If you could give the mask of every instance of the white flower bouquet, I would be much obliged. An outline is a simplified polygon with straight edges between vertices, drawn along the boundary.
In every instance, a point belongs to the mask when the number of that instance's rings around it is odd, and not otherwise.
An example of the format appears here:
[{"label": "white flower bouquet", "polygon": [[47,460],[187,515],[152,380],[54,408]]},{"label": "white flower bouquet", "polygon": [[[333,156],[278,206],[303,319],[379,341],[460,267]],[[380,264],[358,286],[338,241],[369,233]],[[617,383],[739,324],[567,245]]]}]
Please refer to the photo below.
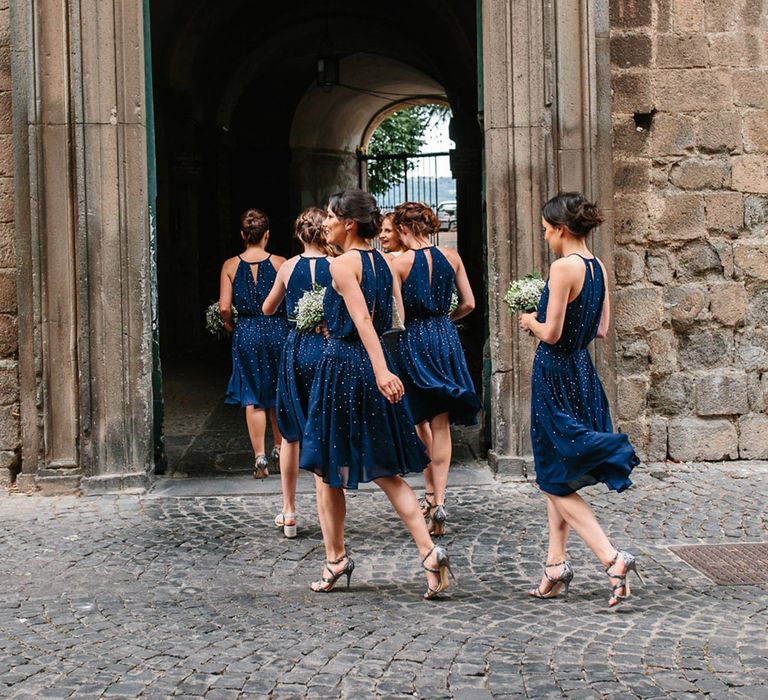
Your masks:
[{"label": "white flower bouquet", "polygon": [[448,313],[449,315],[455,311],[459,304],[458,294],[455,288],[452,292],[449,307]]},{"label": "white flower bouquet", "polygon": [[[225,335],[227,331],[224,326],[224,322],[221,316],[220,309],[218,301],[212,301],[205,311],[205,327],[208,332],[220,338]],[[238,314],[237,309],[232,305],[233,323],[236,323]]]},{"label": "white flower bouquet", "polygon": [[305,292],[296,305],[296,318],[294,320],[299,331],[313,331],[325,320],[323,304],[325,292],[325,287],[315,283],[312,289]]},{"label": "white flower bouquet", "polygon": [[536,273],[532,273],[527,275],[521,279],[513,281],[510,285],[503,300],[508,304],[511,315],[522,312],[532,312],[536,311],[542,294],[545,287],[545,283],[541,276]]}]

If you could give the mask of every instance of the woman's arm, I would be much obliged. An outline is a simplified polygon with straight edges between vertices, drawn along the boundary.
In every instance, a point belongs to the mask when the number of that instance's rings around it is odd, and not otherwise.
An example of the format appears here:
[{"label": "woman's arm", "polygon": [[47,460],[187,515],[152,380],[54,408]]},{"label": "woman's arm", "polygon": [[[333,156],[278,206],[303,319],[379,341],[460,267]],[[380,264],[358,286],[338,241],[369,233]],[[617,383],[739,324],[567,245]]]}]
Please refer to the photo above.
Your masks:
[{"label": "woman's arm", "polygon": [[285,297],[287,289],[287,282],[296,263],[289,262],[279,267],[272,289],[262,305],[262,312],[266,315],[274,315]]},{"label": "woman's arm", "polygon": [[219,311],[224,324],[225,329],[231,333],[234,329],[232,306],[232,301],[233,293],[232,280],[229,274],[230,260],[226,260],[221,269],[220,282]]},{"label": "woman's arm", "polygon": [[404,304],[402,298],[402,288],[401,269],[396,262],[405,256],[399,256],[393,259],[387,256],[383,256],[388,265],[393,279],[393,300],[397,317],[403,325],[405,322]]},{"label": "woman's arm", "polygon": [[607,281],[607,276],[605,268],[599,260],[598,261],[602,269],[605,289],[605,294],[601,316],[600,322],[598,328],[596,337],[601,339],[606,337],[609,329],[611,319],[610,296]]},{"label": "woman's arm", "polygon": [[388,369],[379,337],[373,325],[360,284],[360,280],[357,275],[361,268],[359,256],[345,255],[333,260],[330,267],[333,283],[337,291],[343,298],[348,311],[371,362],[379,391],[392,403],[400,402],[404,393],[404,388],[401,380]]},{"label": "woman's arm", "polygon": [[475,300],[463,262],[458,254],[454,253],[451,257],[455,257],[458,264],[455,270],[455,281],[458,299],[458,307],[449,315],[450,321],[456,321],[466,316],[474,310],[475,306]]},{"label": "woman's arm", "polygon": [[549,300],[547,305],[546,322],[542,323],[538,321],[536,313],[528,313],[519,315],[519,327],[530,332],[540,340],[548,344],[555,344],[561,337],[568,304],[571,292],[585,281],[578,275],[586,273],[583,265],[574,264],[572,260],[562,259],[554,262],[550,268],[549,285]]}]

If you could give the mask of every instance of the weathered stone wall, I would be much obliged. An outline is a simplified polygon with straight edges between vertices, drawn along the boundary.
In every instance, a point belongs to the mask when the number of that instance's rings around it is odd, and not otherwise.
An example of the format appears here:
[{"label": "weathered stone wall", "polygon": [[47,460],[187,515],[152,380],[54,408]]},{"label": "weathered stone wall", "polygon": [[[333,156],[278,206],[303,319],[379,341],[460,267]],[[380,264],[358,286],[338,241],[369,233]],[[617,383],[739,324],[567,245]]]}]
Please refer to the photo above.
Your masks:
[{"label": "weathered stone wall", "polygon": [[19,434],[18,378],[17,374],[16,275],[12,139],[11,72],[9,26],[10,16],[8,0],[0,0],[0,487],[9,484],[18,463]]},{"label": "weathered stone wall", "polygon": [[615,300],[619,416],[622,427],[647,459],[700,460],[768,458],[768,144],[768,0],[610,0],[613,98],[617,294]]}]

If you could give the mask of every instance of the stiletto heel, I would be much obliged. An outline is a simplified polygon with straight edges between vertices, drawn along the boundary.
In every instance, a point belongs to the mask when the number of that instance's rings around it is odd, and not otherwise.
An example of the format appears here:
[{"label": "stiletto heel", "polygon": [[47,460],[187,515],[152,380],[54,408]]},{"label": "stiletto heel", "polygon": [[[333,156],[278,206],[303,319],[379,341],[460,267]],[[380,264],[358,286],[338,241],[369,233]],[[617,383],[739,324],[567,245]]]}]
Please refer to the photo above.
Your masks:
[{"label": "stiletto heel", "polygon": [[423,496],[418,501],[421,512],[426,521],[430,518],[432,508],[434,507],[434,503],[430,500],[429,496],[434,496],[434,492],[427,492],[425,491]]},{"label": "stiletto heel", "polygon": [[[423,595],[423,599],[432,599],[447,589],[449,585],[448,576],[449,572],[454,581],[456,580],[450,565],[450,559],[448,554],[446,548],[441,545],[435,545],[422,560],[422,566],[427,572],[438,574],[438,585],[435,589],[428,584],[427,590]],[[434,551],[436,558],[437,568],[428,567],[425,562],[431,556]]]},{"label": "stiletto heel", "polygon": [[256,456],[254,467],[254,479],[261,479],[265,478],[269,476],[268,467],[268,461],[265,455],[261,454],[261,455]]},{"label": "stiletto heel", "polygon": [[431,521],[429,529],[430,534],[434,536],[443,536],[445,533],[445,525],[447,518],[447,513],[443,504],[439,504],[434,506],[430,517]]},{"label": "stiletto heel", "polygon": [[270,457],[269,458],[272,463],[273,471],[276,473],[280,473],[280,446],[274,445],[270,453]]},{"label": "stiletto heel", "polygon": [[[531,597],[542,599],[549,599],[558,597],[562,589],[563,598],[567,599],[570,585],[574,575],[574,571],[569,560],[563,560],[563,561],[551,563],[545,563],[544,570],[544,575],[551,585],[547,591],[542,591],[540,585],[528,592]],[[551,577],[545,569],[557,566],[564,566],[561,574],[557,577]]]},{"label": "stiletto heel", "polygon": [[[320,581],[313,582],[309,588],[314,592],[318,592],[327,593],[331,591],[341,576],[346,575],[347,590],[349,589],[351,577],[355,567],[354,561],[345,553],[334,561],[326,561],[326,565],[324,570],[331,574],[330,578],[323,576]],[[336,573],[330,567],[340,563],[346,558],[347,560],[345,566]]]},{"label": "stiletto heel", "polygon": [[[605,571],[610,580],[617,579],[616,583],[612,585],[612,592],[609,601],[609,607],[614,607],[631,596],[630,583],[628,577],[630,571],[634,572],[640,582],[645,584],[638,570],[635,556],[626,551],[617,551],[615,556],[606,568]],[[612,574],[608,571],[615,565],[621,555],[625,569],[623,574]],[[618,589],[625,592],[621,595],[617,594]]]}]

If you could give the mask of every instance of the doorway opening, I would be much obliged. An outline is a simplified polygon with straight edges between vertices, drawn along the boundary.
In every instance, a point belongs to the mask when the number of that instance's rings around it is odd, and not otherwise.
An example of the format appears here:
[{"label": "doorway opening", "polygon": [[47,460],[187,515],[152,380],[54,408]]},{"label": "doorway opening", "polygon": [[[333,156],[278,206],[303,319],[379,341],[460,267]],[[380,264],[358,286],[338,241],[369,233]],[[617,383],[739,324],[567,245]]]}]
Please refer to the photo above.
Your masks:
[{"label": "doorway opening", "polygon": [[250,206],[264,210],[270,218],[270,252],[286,256],[295,255],[291,227],[297,212],[310,205],[324,206],[331,193],[361,184],[359,153],[366,148],[378,121],[407,101],[449,105],[452,146],[444,158],[455,184],[455,196],[434,202],[455,202],[453,228],[480,305],[468,321],[467,335],[480,340],[466,350],[477,388],[481,387],[484,300],[482,230],[481,132],[477,122],[476,19],[474,4],[453,0],[438,4],[430,0],[394,0],[384,7],[339,0],[303,0],[281,5],[232,0],[150,0],[154,102],[157,151],[157,209],[159,332],[163,374],[164,430],[169,472],[203,477],[251,473],[253,462],[242,409],[222,404],[231,367],[229,341],[209,336],[204,329],[204,308],[218,297],[221,262],[240,252],[239,214]]}]

